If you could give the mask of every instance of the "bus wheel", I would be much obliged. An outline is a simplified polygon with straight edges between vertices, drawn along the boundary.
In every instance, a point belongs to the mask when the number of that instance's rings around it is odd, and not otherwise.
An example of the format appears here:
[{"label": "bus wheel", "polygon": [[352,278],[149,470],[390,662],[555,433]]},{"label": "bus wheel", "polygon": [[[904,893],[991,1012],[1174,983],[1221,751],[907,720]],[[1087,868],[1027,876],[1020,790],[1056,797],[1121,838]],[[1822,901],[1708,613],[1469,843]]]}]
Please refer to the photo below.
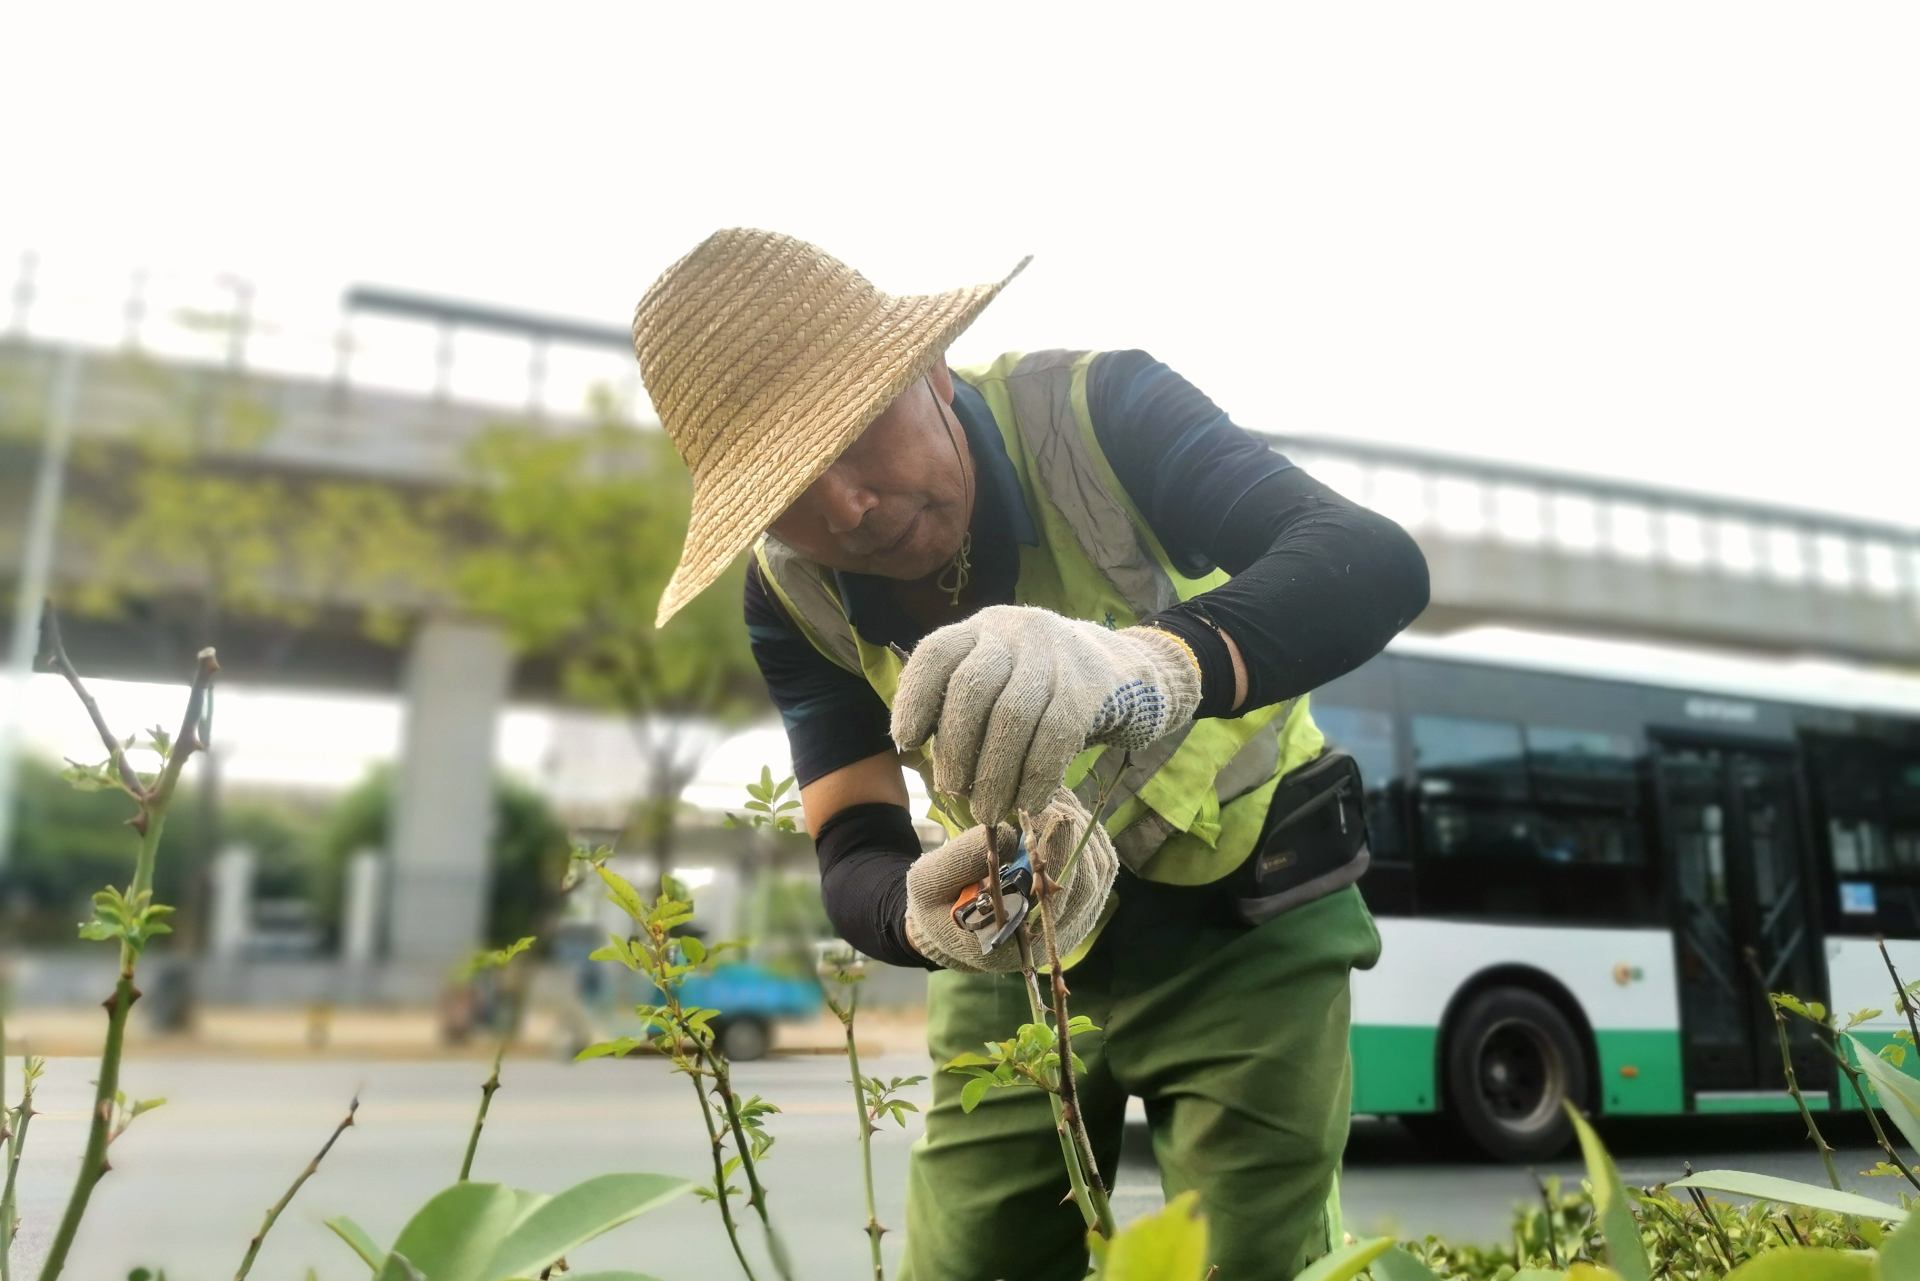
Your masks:
[{"label": "bus wheel", "polygon": [[1560,1009],[1531,989],[1493,988],[1474,997],[1458,1019],[1447,1041],[1445,1083],[1451,1117],[1473,1146],[1497,1160],[1515,1162],[1543,1160],[1562,1152],[1574,1135],[1563,1105],[1568,1100],[1583,1106],[1589,1093],[1586,1066],[1578,1036]]},{"label": "bus wheel", "polygon": [[754,1061],[764,1057],[771,1046],[771,1033],[766,1023],[759,1019],[750,1017],[724,1021],[716,1035],[719,1047],[729,1060],[740,1062]]}]

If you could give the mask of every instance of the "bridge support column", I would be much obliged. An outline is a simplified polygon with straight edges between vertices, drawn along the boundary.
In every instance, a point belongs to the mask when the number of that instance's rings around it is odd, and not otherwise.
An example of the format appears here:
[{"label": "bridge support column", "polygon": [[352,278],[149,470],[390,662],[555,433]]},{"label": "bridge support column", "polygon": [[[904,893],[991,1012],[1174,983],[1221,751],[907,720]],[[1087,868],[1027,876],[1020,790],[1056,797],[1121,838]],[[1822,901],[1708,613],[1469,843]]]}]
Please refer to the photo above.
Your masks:
[{"label": "bridge support column", "polygon": [[504,639],[494,627],[469,621],[435,620],[422,627],[409,654],[405,685],[408,706],[392,816],[392,883],[388,923],[395,995],[426,995],[440,986],[447,966],[466,957],[482,940],[489,883],[488,852],[493,826],[492,779],[496,716],[507,694],[511,662]]}]

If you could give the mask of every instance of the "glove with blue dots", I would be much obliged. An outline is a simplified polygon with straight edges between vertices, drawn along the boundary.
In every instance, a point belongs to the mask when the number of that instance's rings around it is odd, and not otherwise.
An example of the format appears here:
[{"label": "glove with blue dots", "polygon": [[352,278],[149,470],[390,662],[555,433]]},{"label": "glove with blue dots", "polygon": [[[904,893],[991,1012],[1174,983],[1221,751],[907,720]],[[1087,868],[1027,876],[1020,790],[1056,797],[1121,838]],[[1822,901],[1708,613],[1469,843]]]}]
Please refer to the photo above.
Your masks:
[{"label": "glove with blue dots", "polygon": [[934,785],[945,793],[968,796],[975,821],[997,821],[1012,812],[1037,813],[1047,806],[1075,757],[1094,743],[1135,751],[1191,723],[1201,697],[1200,669],[1184,642],[1167,633],[1141,626],[1117,631],[1034,607],[996,605],[926,636],[902,670],[892,711],[892,736],[903,751],[918,747],[933,735]]}]

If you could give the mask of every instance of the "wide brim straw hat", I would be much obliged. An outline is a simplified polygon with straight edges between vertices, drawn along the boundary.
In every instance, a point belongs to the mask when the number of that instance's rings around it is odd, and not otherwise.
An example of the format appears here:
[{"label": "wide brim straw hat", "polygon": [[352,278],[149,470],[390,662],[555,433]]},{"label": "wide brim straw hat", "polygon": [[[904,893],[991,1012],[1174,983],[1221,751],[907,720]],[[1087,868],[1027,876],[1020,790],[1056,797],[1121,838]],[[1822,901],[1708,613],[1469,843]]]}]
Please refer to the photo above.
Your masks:
[{"label": "wide brim straw hat", "polygon": [[637,307],[631,330],[643,380],[661,422],[693,476],[690,524],[680,558],[657,609],[659,627],[703,590],[813,483],[889,404],[928,371],[950,343],[1027,263],[1025,259],[1000,281],[931,295],[891,296],[815,245],[777,233],[735,227],[714,233],[655,280]]}]

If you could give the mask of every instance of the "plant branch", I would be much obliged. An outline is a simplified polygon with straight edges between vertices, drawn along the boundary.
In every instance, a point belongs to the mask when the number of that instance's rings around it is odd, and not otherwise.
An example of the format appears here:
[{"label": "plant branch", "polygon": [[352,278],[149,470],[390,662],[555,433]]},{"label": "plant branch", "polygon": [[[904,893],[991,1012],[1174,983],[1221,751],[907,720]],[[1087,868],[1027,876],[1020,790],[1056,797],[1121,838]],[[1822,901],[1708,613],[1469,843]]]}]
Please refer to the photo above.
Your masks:
[{"label": "plant branch", "polygon": [[1866,1115],[1879,1145],[1890,1161],[1916,1189],[1920,1191],[1920,1179],[1900,1156],[1889,1140],[1881,1124],[1874,1105],[1868,1098],[1861,1083],[1859,1071],[1847,1060],[1844,1052],[1838,1047],[1836,1038],[1825,1046],[1849,1082]]},{"label": "plant branch", "polygon": [[1762,995],[1767,997],[1770,1010],[1774,1018],[1785,1080],[1806,1126],[1809,1138],[1813,1141],[1822,1159],[1829,1182],[1836,1191],[1842,1188],[1832,1159],[1832,1148],[1824,1138],[1802,1094],[1792,1059],[1785,1013],[1767,994],[1764,975],[1760,967],[1756,950],[1750,945],[1744,949],[1745,959]]},{"label": "plant branch", "polygon": [[[715,1194],[730,1243],[748,1281],[757,1281],[740,1240],[737,1224],[732,1216],[726,1181],[725,1161],[723,1155],[724,1132],[715,1122],[700,1071],[690,1070],[688,1074],[699,1098],[702,1115],[709,1135],[715,1182]],[[680,1030],[676,1026],[674,1035]]]},{"label": "plant branch", "polygon": [[[121,934],[119,976],[113,993],[104,1004],[109,1014],[87,1140],[72,1193],[41,1270],[40,1281],[55,1281],[62,1271],[95,1186],[109,1169],[107,1154],[127,1023],[133,1005],[141,995],[134,982],[141,943],[131,932]],[[151,893],[154,867],[166,814],[186,760],[201,745],[198,732],[208,692],[219,667],[213,648],[200,651],[195,677],[177,738],[153,787],[131,792],[140,809],[133,824],[142,836],[133,878],[124,900],[132,912],[145,913]],[[113,749],[116,742],[64,651],[51,607],[45,613],[54,663],[78,693],[102,738]],[[125,757],[115,749],[115,755],[125,770]]]},{"label": "plant branch", "polygon": [[696,1041],[710,1068],[735,1140],[737,1153],[749,1185],[749,1202],[761,1221],[775,1269],[785,1281],[792,1281],[791,1264],[784,1242],[772,1224],[767,1207],[765,1190],[758,1177],[756,1160],[740,1119],[737,1098],[732,1090],[725,1057],[710,1045]]},{"label": "plant branch", "polygon": [[244,1281],[254,1263],[267,1235],[281,1214],[307,1180],[316,1173],[321,1163],[344,1131],[354,1125],[359,1101],[356,1093],[345,1116],[306,1167],[295,1179],[279,1200],[268,1210],[260,1228],[251,1240],[246,1253],[235,1276],[235,1281]]},{"label": "plant branch", "polygon": [[[1065,1120],[1083,1162],[1083,1172],[1096,1214],[1100,1233],[1111,1241],[1117,1230],[1110,1204],[1079,1106],[1071,1040],[1068,1028],[1067,989],[1052,923],[1052,898],[1055,886],[1043,860],[1035,872],[1039,911],[1048,958],[1052,992],[1052,1002],[1060,1067],[1060,1097]],[[1093,816],[1088,823],[1088,832],[1099,819]]]},{"label": "plant branch", "polygon": [[23,1083],[21,1101],[7,1116],[7,1167],[4,1186],[0,1191],[0,1281],[11,1281],[10,1249],[18,1229],[16,1193],[17,1178],[30,1122],[35,1113],[32,1107],[37,1066],[36,1060],[27,1057],[23,1062]]},{"label": "plant branch", "polygon": [[1914,1039],[1915,1052],[1920,1055],[1920,1019],[1917,1019],[1914,1005],[1905,988],[1887,950],[1884,937],[1876,939],[1877,946],[1893,983],[1899,1007],[1908,1021],[1910,1034]]},{"label": "plant branch", "polygon": [[493,1095],[500,1087],[500,1069],[511,1030],[501,1036],[492,1065],[491,1073],[481,1088],[481,1099],[463,1158],[457,1181],[468,1182],[472,1165]]},{"label": "plant branch", "polygon": [[43,651],[53,669],[65,678],[83,705],[117,772],[124,788],[138,800],[146,795],[146,789],[128,761],[121,743],[108,727],[98,705],[71,662],[65,650],[57,614],[52,601],[47,600],[42,611]]},{"label": "plant branch", "polygon": [[[1088,1230],[1097,1229],[1100,1217],[1085,1179],[1077,1147],[1069,1131],[1065,1110],[1058,1092],[1049,1082],[1046,1087],[1056,1131],[1069,1181],[1071,1198],[1081,1212]],[[1030,1008],[1030,1021],[1037,1026],[1045,1026],[1047,1017],[1045,1004],[1039,989],[1029,933],[1024,927],[1015,934],[1022,962],[1022,973]]]}]

